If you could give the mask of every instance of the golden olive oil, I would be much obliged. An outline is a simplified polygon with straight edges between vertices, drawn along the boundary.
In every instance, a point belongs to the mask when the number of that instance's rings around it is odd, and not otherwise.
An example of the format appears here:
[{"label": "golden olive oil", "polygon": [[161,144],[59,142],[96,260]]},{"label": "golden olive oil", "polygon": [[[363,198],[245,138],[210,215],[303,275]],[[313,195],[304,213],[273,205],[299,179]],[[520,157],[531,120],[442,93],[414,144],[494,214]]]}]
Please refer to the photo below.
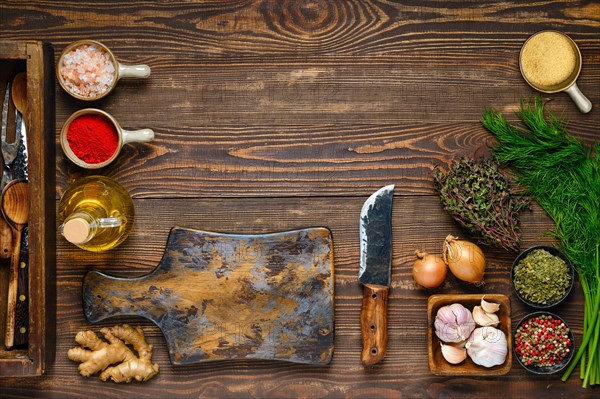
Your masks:
[{"label": "golden olive oil", "polygon": [[134,208],[132,200],[129,194],[123,187],[113,180],[104,176],[88,176],[75,181],[63,194],[59,203],[58,218],[62,235],[70,242],[85,250],[97,252],[106,251],[119,245],[126,239],[132,227],[134,219]]}]

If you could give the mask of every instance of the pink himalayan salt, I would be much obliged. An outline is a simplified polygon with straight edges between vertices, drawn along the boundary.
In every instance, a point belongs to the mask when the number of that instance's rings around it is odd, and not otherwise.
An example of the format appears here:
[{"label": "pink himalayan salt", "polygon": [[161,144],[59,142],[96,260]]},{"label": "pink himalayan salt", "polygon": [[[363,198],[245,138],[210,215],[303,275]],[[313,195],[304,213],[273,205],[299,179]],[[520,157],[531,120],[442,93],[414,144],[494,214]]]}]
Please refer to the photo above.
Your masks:
[{"label": "pink himalayan salt", "polygon": [[64,82],[66,88],[72,93],[84,97],[95,98],[100,96],[111,88],[115,78],[115,67],[108,52],[97,46],[84,44],[75,48],[64,55],[60,67],[60,74]]}]

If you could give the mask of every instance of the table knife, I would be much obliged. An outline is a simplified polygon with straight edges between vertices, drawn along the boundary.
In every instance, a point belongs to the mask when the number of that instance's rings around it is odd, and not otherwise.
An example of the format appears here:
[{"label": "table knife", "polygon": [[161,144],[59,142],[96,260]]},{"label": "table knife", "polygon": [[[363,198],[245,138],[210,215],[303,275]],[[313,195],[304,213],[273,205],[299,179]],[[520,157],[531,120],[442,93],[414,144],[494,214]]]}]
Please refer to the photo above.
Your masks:
[{"label": "table knife", "polygon": [[385,356],[387,345],[387,311],[390,282],[392,253],[392,234],[391,219],[394,185],[389,185],[380,189],[369,197],[363,205],[360,216],[360,259],[359,280],[363,285],[363,295],[361,315],[361,329],[363,345],[361,357],[362,364],[372,365],[382,360]]},{"label": "table knife", "polygon": [[[0,214],[0,258],[9,260],[12,253],[12,230],[8,224]],[[8,126],[8,116],[10,100],[10,82],[7,82],[6,89],[4,96],[4,100],[2,106],[1,126],[0,127],[2,137],[6,137]],[[0,193],[7,182],[3,178],[0,184]]]}]

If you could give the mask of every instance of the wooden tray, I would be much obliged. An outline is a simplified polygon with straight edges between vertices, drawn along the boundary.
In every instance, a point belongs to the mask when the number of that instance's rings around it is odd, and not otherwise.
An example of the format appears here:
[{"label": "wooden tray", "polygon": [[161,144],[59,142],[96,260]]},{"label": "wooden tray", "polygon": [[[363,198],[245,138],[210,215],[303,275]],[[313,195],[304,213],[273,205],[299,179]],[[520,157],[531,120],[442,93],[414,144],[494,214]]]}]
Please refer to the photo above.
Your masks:
[{"label": "wooden tray", "polygon": [[112,316],[135,315],[150,319],[161,329],[168,345],[170,359],[173,364],[186,364],[218,360],[248,358],[286,361],[311,364],[328,364],[333,354],[334,327],[333,302],[333,247],[330,232],[327,228],[316,228],[262,235],[232,235],[185,229],[176,227],[171,230],[164,256],[155,270],[148,275],[137,278],[117,278],[93,271],[86,275],[83,289],[84,311],[89,321],[96,322]]},{"label": "wooden tray", "polygon": [[[55,345],[55,305],[56,301],[55,278],[55,237],[56,233],[55,220],[56,193],[55,180],[55,148],[54,59],[52,46],[36,41],[0,41],[0,87],[5,88],[7,80],[12,78],[17,72],[25,71],[27,75],[27,87],[28,111],[24,116],[27,128],[29,181],[29,258],[27,286],[28,292],[28,345],[7,350],[4,346],[4,333],[6,322],[6,294],[1,296],[0,307],[0,376],[26,376],[42,374],[46,366],[54,359]],[[8,267],[2,264],[0,272],[2,292],[6,292],[6,282],[8,278]]]},{"label": "wooden tray", "polygon": [[[510,299],[506,295],[500,294],[444,294],[430,296],[428,302],[428,357],[429,367],[432,373],[438,375],[483,376],[492,376],[505,375],[510,371],[512,364],[512,340],[511,317]],[[501,322],[497,327],[506,335],[508,348],[508,352],[504,364],[488,368],[476,364],[467,356],[466,360],[459,364],[455,365],[449,363],[442,357],[440,342],[441,342],[434,332],[434,323],[437,312],[441,307],[455,303],[460,303],[472,312],[473,307],[479,305],[483,296],[487,301],[501,304],[497,313]]]}]

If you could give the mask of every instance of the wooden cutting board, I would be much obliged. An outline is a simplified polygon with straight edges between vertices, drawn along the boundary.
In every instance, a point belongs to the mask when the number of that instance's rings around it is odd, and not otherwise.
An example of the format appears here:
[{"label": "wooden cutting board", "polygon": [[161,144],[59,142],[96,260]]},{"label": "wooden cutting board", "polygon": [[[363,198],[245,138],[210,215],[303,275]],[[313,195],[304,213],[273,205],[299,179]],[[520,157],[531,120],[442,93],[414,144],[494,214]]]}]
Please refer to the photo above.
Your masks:
[{"label": "wooden cutting board", "polygon": [[243,358],[277,360],[311,364],[329,364],[334,347],[333,266],[333,245],[330,231],[324,227],[262,235],[230,235],[174,227],[170,233],[164,255],[157,268],[149,274],[138,278],[117,278],[93,270],[85,276],[83,288],[84,313],[90,322],[97,322],[112,316],[136,315],[152,320],[161,330],[167,342],[171,363],[183,364]]}]

